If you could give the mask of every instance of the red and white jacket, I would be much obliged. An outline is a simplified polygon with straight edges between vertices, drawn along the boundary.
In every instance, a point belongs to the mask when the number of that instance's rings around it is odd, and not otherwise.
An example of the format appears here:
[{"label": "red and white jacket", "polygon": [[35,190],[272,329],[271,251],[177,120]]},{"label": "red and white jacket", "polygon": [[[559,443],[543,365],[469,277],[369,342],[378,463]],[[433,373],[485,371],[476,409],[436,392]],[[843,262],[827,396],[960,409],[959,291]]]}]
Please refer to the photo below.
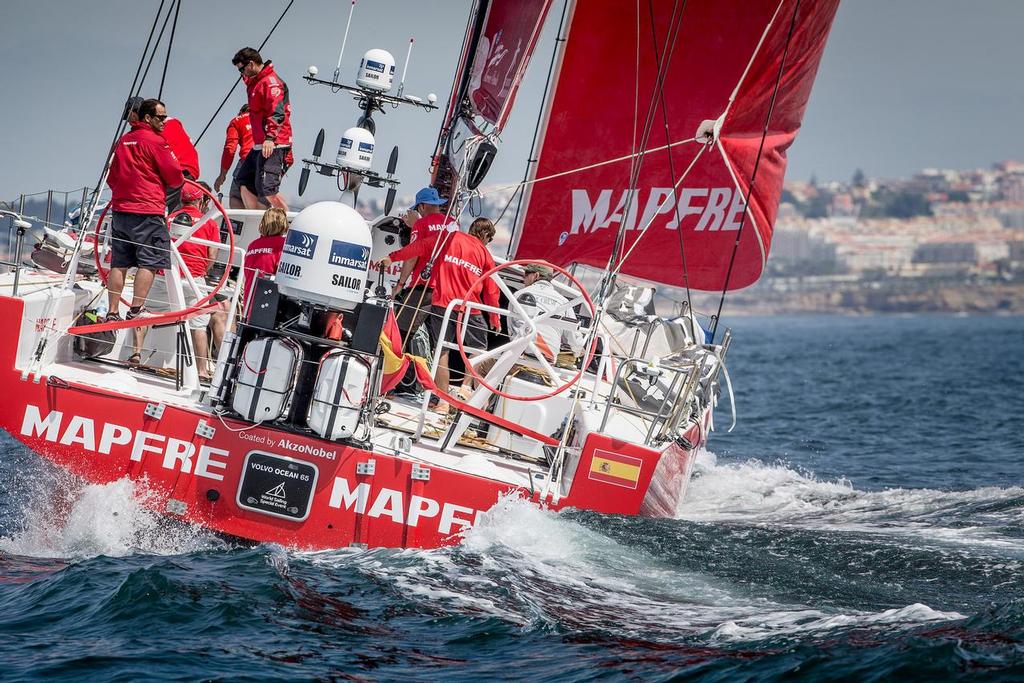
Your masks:
[{"label": "red and white jacket", "polygon": [[182,186],[184,182],[181,166],[171,151],[165,139],[144,122],[131,123],[131,131],[122,136],[116,145],[107,180],[112,192],[111,209],[120,212],[151,215],[165,215],[166,195],[168,189]]},{"label": "red and white jacket", "polygon": [[[444,213],[435,213],[418,219],[411,228],[410,243],[425,239],[440,232],[453,232],[459,230],[459,223]],[[425,283],[420,280],[420,275],[429,257],[420,257],[417,262],[411,274],[407,286],[411,287]]]},{"label": "red and white jacket", "polygon": [[288,87],[277,75],[269,60],[256,75],[246,81],[253,145],[262,145],[265,139],[272,139],[277,147],[292,146],[292,132],[290,118],[291,110]]},{"label": "red and white jacket", "polygon": [[165,124],[161,134],[177,159],[183,171],[189,172],[194,180],[200,178],[199,157],[190,137],[185,130],[179,119],[170,117],[165,120]]},{"label": "red and white jacket", "polygon": [[221,171],[226,173],[230,169],[237,149],[240,158],[244,160],[253,146],[252,130],[249,113],[245,112],[231,119],[226,130],[226,137],[221,160]]},{"label": "red and white jacket", "polygon": [[[469,289],[484,272],[494,267],[493,257],[482,242],[476,237],[460,232],[437,232],[432,235],[418,240],[390,254],[389,258],[394,262],[416,257],[424,263],[429,259],[440,239],[442,242],[434,259],[430,279],[430,286],[433,290],[432,305],[445,307],[454,299],[462,299],[497,307],[499,303],[499,290],[494,281],[489,278],[483,282],[482,288]],[[494,327],[500,326],[500,319],[497,313],[488,313],[489,320]]]}]

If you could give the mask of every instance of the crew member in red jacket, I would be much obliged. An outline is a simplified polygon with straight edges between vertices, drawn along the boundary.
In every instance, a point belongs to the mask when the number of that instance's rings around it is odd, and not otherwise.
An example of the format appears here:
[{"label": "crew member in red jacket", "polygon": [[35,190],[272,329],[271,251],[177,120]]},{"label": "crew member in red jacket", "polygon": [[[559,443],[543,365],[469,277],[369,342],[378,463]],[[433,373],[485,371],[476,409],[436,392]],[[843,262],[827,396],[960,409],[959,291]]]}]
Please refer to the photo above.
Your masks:
[{"label": "crew member in red jacket", "polygon": [[138,120],[130,124],[132,129],[117,142],[106,181],[111,188],[112,230],[112,246],[111,269],[107,282],[109,302],[108,320],[119,320],[119,298],[123,290],[127,268],[136,267],[132,304],[126,316],[130,319],[141,315],[156,271],[169,267],[169,233],[165,217],[167,190],[180,190],[184,182],[181,167],[160,133],[167,118],[165,105],[157,99],[149,99],[142,102],[138,110]]},{"label": "crew member in red jacket", "polygon": [[220,174],[214,182],[214,190],[219,192],[234,161],[236,149],[238,153],[239,162],[233,175],[229,193],[229,208],[234,209],[245,208],[241,193],[241,187],[238,181],[238,172],[253,147],[249,109],[249,105],[245,104],[240,109],[238,115],[231,119],[227,127],[225,141],[222,153]]},{"label": "crew member in red jacket", "polygon": [[[400,305],[396,315],[396,320],[403,338],[411,338],[425,318],[432,301],[432,292],[428,284],[428,279],[421,276],[428,257],[408,258],[403,262],[399,278],[393,289],[393,294]],[[459,231],[459,224],[441,209],[447,202],[434,187],[426,187],[417,192],[414,205],[402,218],[411,229],[410,244],[441,231]]]},{"label": "crew member in red jacket", "polygon": [[292,143],[291,114],[288,87],[277,75],[270,60],[265,63],[257,50],[247,47],[238,51],[232,59],[232,63],[238,70],[246,84],[252,137],[254,146],[237,172],[245,205],[249,209],[260,208],[259,199],[263,199],[271,206],[287,210],[287,204],[280,190],[281,180],[292,162],[291,147]]},{"label": "crew member in red jacket", "polygon": [[[489,219],[477,218],[468,233],[441,231],[418,240],[392,253],[381,262],[384,268],[396,261],[415,257],[429,259],[434,256],[429,285],[434,290],[428,325],[435,348],[441,338],[441,326],[447,305],[456,298],[497,307],[499,303],[499,288],[490,278],[484,281],[481,289],[469,290],[474,282],[485,272],[494,267],[494,260],[485,246],[494,239],[495,228]],[[497,313],[488,313],[488,321],[478,312],[463,316],[464,337],[462,342],[467,349],[486,350],[488,345],[488,329],[496,331],[500,330],[500,319]],[[435,378],[438,388],[447,393],[449,385],[448,348],[441,352]],[[456,337],[456,317],[454,313],[445,331],[444,341],[454,344]],[[448,406],[442,401],[435,409],[443,413],[448,412]],[[470,381],[468,372],[462,386],[469,389]]]},{"label": "crew member in red jacket", "polygon": [[270,208],[264,213],[259,227],[260,237],[251,242],[245,254],[243,264],[245,287],[245,296],[242,301],[248,301],[248,297],[257,278],[275,274],[282,254],[285,241],[285,235],[288,229],[288,220],[286,212],[277,208]]},{"label": "crew member in red jacket", "polygon": [[[161,133],[181,167],[184,175],[187,179],[195,180],[200,177],[199,159],[197,151],[179,119],[168,116],[165,120]],[[123,119],[127,120],[130,124],[139,121],[138,110],[144,100],[140,97],[130,97],[126,103]],[[180,193],[173,189],[167,195],[167,213],[175,212],[182,205]]]}]

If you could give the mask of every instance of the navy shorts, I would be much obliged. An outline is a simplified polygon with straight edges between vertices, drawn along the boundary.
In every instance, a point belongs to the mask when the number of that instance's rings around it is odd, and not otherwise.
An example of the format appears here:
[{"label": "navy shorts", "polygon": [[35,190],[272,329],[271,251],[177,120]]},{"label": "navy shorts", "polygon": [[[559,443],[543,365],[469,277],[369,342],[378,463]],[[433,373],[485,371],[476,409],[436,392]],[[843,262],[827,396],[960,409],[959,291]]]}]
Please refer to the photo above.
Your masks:
[{"label": "navy shorts", "polygon": [[112,218],[112,246],[111,267],[116,268],[125,268],[136,267],[157,270],[170,267],[170,233],[165,217],[161,215],[134,214],[114,211]]},{"label": "navy shorts", "polygon": [[276,147],[268,158],[263,158],[261,146],[255,145],[238,168],[235,175],[239,185],[247,188],[258,197],[263,198],[278,194],[283,176],[290,166],[287,161],[290,151],[290,147]]},{"label": "navy shorts", "polygon": [[[484,317],[479,313],[474,313],[467,316],[462,314],[462,326],[464,330],[463,345],[467,351],[474,349],[483,351],[488,349],[488,328]],[[437,306],[431,306],[428,324],[428,328],[433,346],[436,348],[440,334],[441,324],[447,307]],[[458,327],[459,313],[453,309],[445,334],[444,341],[451,343],[456,343],[456,332]]]},{"label": "navy shorts", "polygon": [[233,173],[229,193],[229,198],[235,199],[241,201],[242,197],[241,192],[241,183],[239,182],[238,175],[244,162],[244,161],[236,165],[236,167]]}]

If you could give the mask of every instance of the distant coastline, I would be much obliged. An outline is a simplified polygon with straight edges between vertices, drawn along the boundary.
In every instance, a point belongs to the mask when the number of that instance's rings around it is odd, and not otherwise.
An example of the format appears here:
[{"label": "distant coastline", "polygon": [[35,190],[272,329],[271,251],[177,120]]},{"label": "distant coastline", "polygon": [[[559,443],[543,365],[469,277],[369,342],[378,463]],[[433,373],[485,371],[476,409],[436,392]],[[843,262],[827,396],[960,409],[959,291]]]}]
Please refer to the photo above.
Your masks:
[{"label": "distant coastline", "polygon": [[[938,282],[894,280],[873,282],[831,283],[811,282],[798,287],[790,283],[782,287],[770,281],[749,289],[728,293],[722,314],[731,316],[800,314],[829,314],[842,315],[938,313],[946,314],[999,315],[1024,315],[1024,282]],[[693,307],[700,313],[715,312],[720,295],[693,292]]]}]

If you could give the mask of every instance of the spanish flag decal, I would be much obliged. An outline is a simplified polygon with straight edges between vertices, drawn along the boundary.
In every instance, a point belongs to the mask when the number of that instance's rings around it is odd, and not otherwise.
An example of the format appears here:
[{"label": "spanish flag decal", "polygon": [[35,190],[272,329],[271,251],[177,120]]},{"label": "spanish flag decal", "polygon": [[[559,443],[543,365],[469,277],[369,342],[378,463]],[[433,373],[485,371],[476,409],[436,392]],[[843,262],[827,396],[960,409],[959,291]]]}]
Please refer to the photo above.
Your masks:
[{"label": "spanish flag decal", "polygon": [[643,461],[637,458],[599,449],[594,451],[588,476],[591,479],[618,486],[634,489],[638,488],[638,482]]}]

